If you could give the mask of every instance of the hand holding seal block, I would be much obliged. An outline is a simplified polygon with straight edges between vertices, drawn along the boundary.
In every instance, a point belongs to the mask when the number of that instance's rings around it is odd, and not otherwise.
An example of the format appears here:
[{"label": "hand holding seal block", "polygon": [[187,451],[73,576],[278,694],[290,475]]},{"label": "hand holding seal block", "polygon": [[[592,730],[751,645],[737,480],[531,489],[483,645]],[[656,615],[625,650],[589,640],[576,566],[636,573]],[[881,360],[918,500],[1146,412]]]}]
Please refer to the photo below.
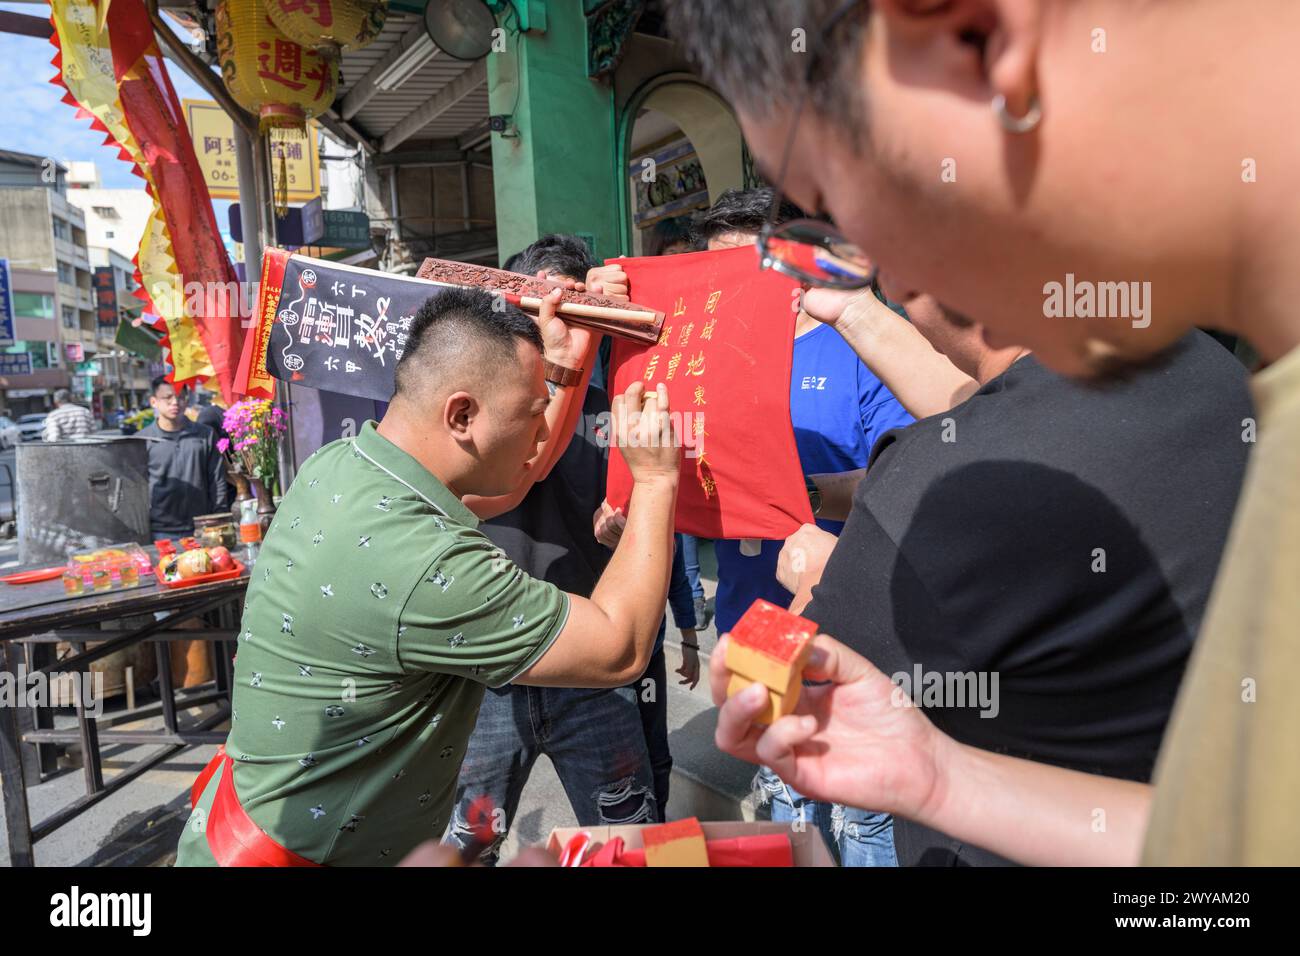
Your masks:
[{"label": "hand holding seal block", "polygon": [[810,644],[818,625],[758,598],[730,631],[726,653],[726,666],[732,673],[727,692],[729,698],[757,681],[769,690],[769,705],[756,719],[756,723],[769,724],[779,717],[792,713],[797,705],[802,684],[802,672],[811,649]]}]

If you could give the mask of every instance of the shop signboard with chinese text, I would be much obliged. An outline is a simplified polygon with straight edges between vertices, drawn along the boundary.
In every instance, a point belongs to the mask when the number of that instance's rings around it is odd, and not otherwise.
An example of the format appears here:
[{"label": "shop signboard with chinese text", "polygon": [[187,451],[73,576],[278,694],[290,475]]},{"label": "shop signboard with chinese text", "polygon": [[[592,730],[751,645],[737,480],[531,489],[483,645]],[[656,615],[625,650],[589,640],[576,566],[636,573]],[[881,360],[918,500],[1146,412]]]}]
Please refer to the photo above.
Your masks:
[{"label": "shop signboard with chinese text", "polygon": [[24,351],[15,353],[0,353],[0,376],[12,376],[29,375],[33,373],[32,355]]},{"label": "shop signboard with chinese text", "polygon": [[[212,101],[184,99],[183,104],[194,147],[211,199],[239,200],[239,187],[233,122],[220,106]],[[279,187],[282,174],[288,177],[287,201],[305,203],[320,195],[319,155],[317,145],[317,124],[309,122],[305,134],[276,128],[270,132],[273,174]]]},{"label": "shop signboard with chinese text", "polygon": [[11,275],[9,262],[8,258],[0,258],[0,345],[12,345],[15,340],[15,327],[14,323],[15,313],[13,300]]},{"label": "shop signboard with chinese text", "polygon": [[118,319],[118,308],[114,272],[111,266],[105,267],[95,267],[93,275],[93,284],[96,300],[96,312],[98,325],[102,328],[110,328],[116,326]]}]

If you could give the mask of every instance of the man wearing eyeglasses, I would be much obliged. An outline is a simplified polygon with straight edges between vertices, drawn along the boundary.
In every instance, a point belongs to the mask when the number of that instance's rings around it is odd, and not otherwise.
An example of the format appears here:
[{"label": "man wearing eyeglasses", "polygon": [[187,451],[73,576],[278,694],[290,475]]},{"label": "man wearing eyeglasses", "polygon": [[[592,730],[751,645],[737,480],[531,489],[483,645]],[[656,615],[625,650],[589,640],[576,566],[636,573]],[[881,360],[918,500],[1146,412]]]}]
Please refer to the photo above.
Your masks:
[{"label": "man wearing eyeglasses", "polygon": [[[1280,864],[1300,860],[1300,818],[1293,807],[1300,771],[1294,737],[1300,704],[1288,681],[1299,665],[1300,569],[1300,328],[1295,321],[1296,173],[1295,125],[1277,122],[1298,72],[1288,44],[1300,26],[1296,4],[1261,0],[1246,15],[1225,17],[1226,4],[1135,4],[1118,0],[972,0],[965,2],[815,0],[779,5],[669,0],[668,27],[713,84],[733,103],[756,162],[807,209],[827,209],[851,239],[907,283],[980,320],[990,345],[1028,345],[1047,368],[1098,382],[1128,373],[1157,378],[1168,351],[1204,322],[1247,338],[1268,366],[1253,381],[1261,419],[1243,417],[1234,440],[1258,444],[1204,626],[1161,750],[1153,786],[1092,768],[1064,769],[956,741],[914,707],[894,706],[889,678],[842,644],[821,636],[806,675],[836,684],[801,701],[803,715],[778,721],[764,733],[750,725],[761,704],[738,695],[721,708],[717,739],[724,750],[773,764],[811,792],[879,805],[1020,862],[1051,864]],[[1066,318],[1047,303],[1050,288],[1074,280],[1144,280],[1155,293],[1155,313],[1101,317],[1088,308]],[[1180,429],[1178,416],[1165,423],[1169,438],[1187,443],[1181,458],[1147,465],[1140,478],[1161,491],[1167,476],[1226,440]],[[768,242],[769,261],[797,271],[799,260]],[[826,234],[816,245],[852,262],[840,238]],[[796,28],[808,32],[807,54],[789,41]],[[726,689],[720,661],[712,674],[717,699]]]}]

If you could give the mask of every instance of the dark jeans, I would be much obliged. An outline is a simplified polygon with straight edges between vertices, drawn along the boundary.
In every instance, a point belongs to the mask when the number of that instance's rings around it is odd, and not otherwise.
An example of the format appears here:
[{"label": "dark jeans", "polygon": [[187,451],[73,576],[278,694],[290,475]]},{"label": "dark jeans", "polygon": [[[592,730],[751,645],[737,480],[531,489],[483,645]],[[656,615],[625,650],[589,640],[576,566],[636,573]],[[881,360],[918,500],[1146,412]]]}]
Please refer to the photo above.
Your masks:
[{"label": "dark jeans", "polygon": [[704,598],[704,591],[700,577],[700,570],[698,552],[698,541],[693,535],[682,534],[682,538],[685,572],[693,594],[694,598]]},{"label": "dark jeans", "polygon": [[498,811],[493,818],[494,840],[481,856],[484,863],[494,864],[518,809],[521,795],[537,756],[544,753],[551,759],[580,826],[650,823],[660,819],[650,760],[647,753],[638,696],[630,686],[611,689],[546,688],[514,685],[486,691],[458,778],[455,807],[444,841],[462,847],[470,834],[464,817],[471,803],[486,794]]},{"label": "dark jeans", "polygon": [[668,742],[668,691],[665,653],[661,642],[641,679],[628,686],[635,692],[652,772],[654,793],[656,800],[658,822],[665,822],[673,761]]}]

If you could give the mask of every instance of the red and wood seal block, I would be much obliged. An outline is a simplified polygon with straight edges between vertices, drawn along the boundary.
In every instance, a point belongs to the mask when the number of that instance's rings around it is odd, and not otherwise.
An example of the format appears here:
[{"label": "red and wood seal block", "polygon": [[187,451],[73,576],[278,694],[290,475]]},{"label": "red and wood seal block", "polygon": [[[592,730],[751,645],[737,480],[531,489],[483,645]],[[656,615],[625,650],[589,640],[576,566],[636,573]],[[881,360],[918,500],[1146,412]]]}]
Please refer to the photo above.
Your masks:
[{"label": "red and wood seal block", "polygon": [[697,818],[692,817],[660,825],[645,828],[642,834],[646,867],[709,867],[706,837]]},{"label": "red and wood seal block", "polygon": [[728,685],[729,698],[756,681],[769,689],[768,705],[755,722],[769,724],[778,717],[792,713],[798,701],[802,683],[802,672],[811,649],[811,640],[817,631],[817,624],[758,598],[731,630],[726,653],[726,666],[733,673]]}]

